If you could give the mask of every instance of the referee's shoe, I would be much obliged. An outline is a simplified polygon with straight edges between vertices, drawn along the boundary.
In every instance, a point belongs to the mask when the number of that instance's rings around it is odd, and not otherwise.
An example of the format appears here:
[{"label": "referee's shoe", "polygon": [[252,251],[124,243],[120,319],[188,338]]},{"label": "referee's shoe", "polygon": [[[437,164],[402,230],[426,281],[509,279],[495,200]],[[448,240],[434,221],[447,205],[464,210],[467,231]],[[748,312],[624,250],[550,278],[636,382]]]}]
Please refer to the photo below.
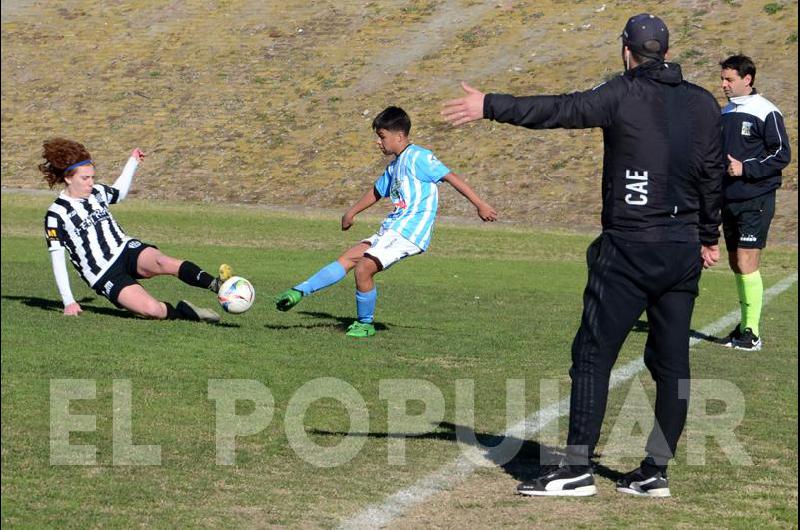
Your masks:
[{"label": "referee's shoe", "polygon": [[722,345],[729,348],[733,348],[735,341],[740,339],[742,335],[741,329],[741,324],[737,324],[729,334],[727,335],[720,341]]},{"label": "referee's shoe", "polygon": [[597,491],[590,466],[562,465],[556,466],[549,466],[543,467],[540,476],[530,481],[519,484],[517,490],[518,494],[533,496],[593,496]]},{"label": "referee's shoe", "polygon": [[741,331],[741,324],[739,324],[721,341],[723,346],[748,351],[759,351],[762,347],[762,342],[760,338],[754,334],[752,329],[748,327]]}]

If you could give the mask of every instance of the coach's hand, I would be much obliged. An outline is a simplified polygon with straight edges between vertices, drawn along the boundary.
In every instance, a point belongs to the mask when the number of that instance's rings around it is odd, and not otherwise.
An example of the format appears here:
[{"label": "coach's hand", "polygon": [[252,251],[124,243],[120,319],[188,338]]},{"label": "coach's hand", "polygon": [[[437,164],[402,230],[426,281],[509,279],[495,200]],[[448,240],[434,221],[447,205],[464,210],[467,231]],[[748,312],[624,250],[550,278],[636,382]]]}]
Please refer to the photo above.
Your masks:
[{"label": "coach's hand", "polygon": [[77,302],[73,302],[64,308],[63,314],[69,316],[76,316],[83,311],[80,306]]},{"label": "coach's hand", "polygon": [[352,215],[348,212],[343,215],[341,221],[341,227],[343,231],[347,231],[353,225],[354,221],[354,216]]},{"label": "coach's hand", "polygon": [[445,102],[441,114],[447,122],[454,126],[458,126],[473,121],[483,119],[484,115],[483,111],[485,94],[461,81],[461,87],[467,93],[463,97]]},{"label": "coach's hand", "polygon": [[717,264],[720,258],[720,251],[718,245],[701,245],[701,255],[703,262],[703,268],[707,269]]}]

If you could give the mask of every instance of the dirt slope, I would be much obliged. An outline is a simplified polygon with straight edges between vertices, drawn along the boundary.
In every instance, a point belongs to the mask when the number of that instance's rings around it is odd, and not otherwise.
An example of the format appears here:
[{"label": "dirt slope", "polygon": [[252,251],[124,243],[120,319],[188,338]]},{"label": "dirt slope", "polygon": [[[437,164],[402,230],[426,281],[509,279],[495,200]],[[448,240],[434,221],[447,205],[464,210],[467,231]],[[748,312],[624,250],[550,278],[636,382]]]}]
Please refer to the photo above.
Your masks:
[{"label": "dirt slope", "polygon": [[[85,142],[98,162],[100,174],[113,180],[134,145],[151,154],[137,177],[134,194],[145,197],[343,208],[368,188],[385,163],[373,143],[370,119],[389,103],[403,106],[412,115],[414,141],[433,149],[442,160],[465,177],[501,210],[504,220],[527,224],[595,229],[598,223],[601,140],[598,131],[530,131],[485,122],[454,131],[437,116],[442,100],[459,95],[458,80],[464,79],[485,90],[518,93],[556,93],[589,88],[620,71],[618,32],[629,14],[645,10],[658,13],[671,25],[673,58],[682,63],[688,78],[717,94],[718,60],[738,50],[752,55],[759,66],[756,86],[782,109],[797,153],[797,2],[778,2],[782,9],[770,15],[761,2],[571,2],[554,0],[535,2],[448,0],[278,2],[185,0],[167,3],[151,0],[93,2],[77,0],[65,2],[2,2],[2,186],[42,188],[35,169],[42,139],[57,134]],[[797,163],[788,167],[775,224],[775,240],[797,240]],[[471,207],[452,191],[444,189],[444,214],[472,216]]]}]

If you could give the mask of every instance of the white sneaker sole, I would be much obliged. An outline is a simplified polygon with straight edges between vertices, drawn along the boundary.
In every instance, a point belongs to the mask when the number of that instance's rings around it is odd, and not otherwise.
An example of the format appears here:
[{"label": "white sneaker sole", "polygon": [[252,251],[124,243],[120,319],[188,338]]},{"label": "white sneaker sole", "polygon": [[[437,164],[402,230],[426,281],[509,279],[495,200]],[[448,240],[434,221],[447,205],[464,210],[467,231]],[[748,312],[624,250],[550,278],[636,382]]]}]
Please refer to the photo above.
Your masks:
[{"label": "white sneaker sole", "polygon": [[637,490],[630,488],[625,488],[620,487],[616,488],[618,492],[631,495],[643,497],[648,497],[661,498],[670,497],[671,495],[669,488],[662,488],[654,489],[647,491],[643,491]]},{"label": "white sneaker sole", "polygon": [[763,348],[761,342],[760,342],[755,345],[755,346],[750,348],[733,345],[732,347],[737,350],[746,351],[759,351]]},{"label": "white sneaker sole", "polygon": [[518,491],[518,493],[528,496],[555,496],[578,497],[592,496],[596,494],[597,490],[595,485],[585,486],[567,490],[534,491]]}]

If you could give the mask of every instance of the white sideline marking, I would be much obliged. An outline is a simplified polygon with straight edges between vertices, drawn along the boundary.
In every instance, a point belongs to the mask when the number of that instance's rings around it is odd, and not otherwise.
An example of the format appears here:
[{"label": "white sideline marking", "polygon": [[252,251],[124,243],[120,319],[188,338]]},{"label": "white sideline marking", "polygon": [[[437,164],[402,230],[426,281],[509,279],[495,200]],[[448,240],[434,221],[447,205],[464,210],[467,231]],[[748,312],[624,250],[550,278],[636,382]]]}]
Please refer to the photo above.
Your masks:
[{"label": "white sideline marking", "polygon": [[[424,477],[413,484],[390,495],[380,504],[371,505],[341,523],[340,529],[368,529],[384,527],[412,508],[422,503],[435,494],[449,489],[470,476],[478,466],[474,461],[460,454],[456,459]],[[568,412],[569,396],[560,401],[543,408],[506,430],[502,435],[526,438],[537,433],[551,422]],[[641,357],[613,371],[611,375],[609,386],[610,390],[639,373],[645,367]],[[700,331],[704,335],[713,335],[737,323],[741,312],[737,308]],[[793,273],[766,290],[764,294],[763,305],[792,286],[798,279],[797,273]],[[700,338],[690,338],[690,348],[699,342]]]}]

